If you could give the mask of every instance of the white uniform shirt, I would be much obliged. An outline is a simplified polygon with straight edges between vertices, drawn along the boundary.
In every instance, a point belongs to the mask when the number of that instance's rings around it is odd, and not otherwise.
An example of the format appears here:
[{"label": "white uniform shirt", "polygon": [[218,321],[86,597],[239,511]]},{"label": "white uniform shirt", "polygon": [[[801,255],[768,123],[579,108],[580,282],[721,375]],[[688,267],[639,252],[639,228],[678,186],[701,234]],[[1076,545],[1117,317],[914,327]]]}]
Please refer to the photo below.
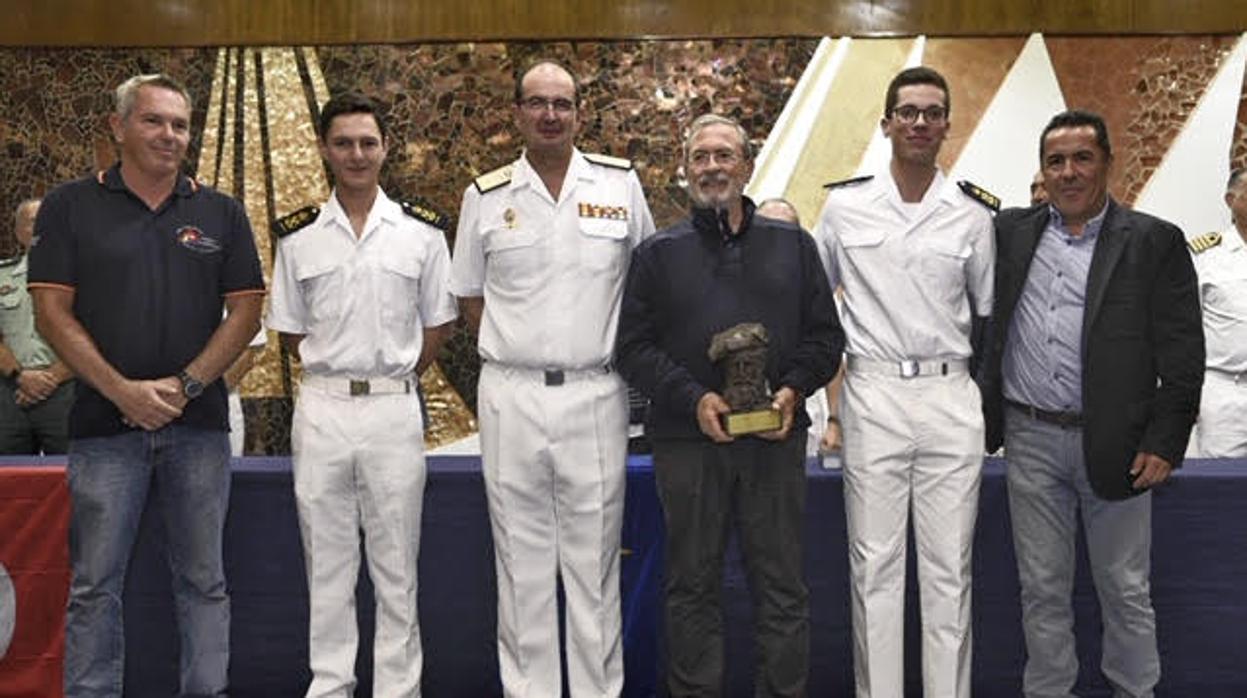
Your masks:
[{"label": "white uniform shirt", "polygon": [[274,265],[268,327],[279,332],[306,335],[299,347],[304,370],[311,374],[355,379],[407,377],[413,372],[422,349],[423,328],[439,326],[456,318],[456,306],[448,287],[449,257],[443,231],[405,214],[400,206],[379,190],[360,237],[356,237],[334,193],[314,222],[280,240]]},{"label": "white uniform shirt", "polygon": [[1206,367],[1234,373],[1247,372],[1247,247],[1236,229],[1231,228],[1221,234],[1222,240],[1220,244],[1192,256],[1198,275],[1207,356]]},{"label": "white uniform shirt", "polygon": [[623,287],[632,249],[655,230],[636,172],[594,163],[575,149],[557,202],[552,198],[541,179],[523,156],[513,164],[510,182],[482,194],[474,183],[464,193],[455,246],[450,289],[459,297],[484,297],[484,310],[479,335],[479,352],[484,359],[509,365],[537,368],[584,369],[607,365],[612,354]]},{"label": "white uniform shirt", "polygon": [[842,312],[847,354],[885,361],[968,358],[970,354],[971,312],[983,316],[991,314],[994,261],[994,236],[991,212],[937,172],[920,205],[904,204],[890,173],[885,172],[868,181],[840,186],[830,191],[814,232],[831,287],[844,284]]}]

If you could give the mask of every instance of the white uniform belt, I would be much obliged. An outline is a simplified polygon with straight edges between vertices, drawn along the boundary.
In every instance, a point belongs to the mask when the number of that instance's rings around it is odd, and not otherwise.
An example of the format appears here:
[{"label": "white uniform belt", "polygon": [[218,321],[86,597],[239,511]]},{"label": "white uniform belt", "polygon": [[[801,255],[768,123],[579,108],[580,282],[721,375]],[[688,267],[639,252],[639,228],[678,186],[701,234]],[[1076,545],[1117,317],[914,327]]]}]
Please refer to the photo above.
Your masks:
[{"label": "white uniform belt", "polygon": [[569,381],[600,377],[611,373],[613,369],[609,363],[602,366],[580,369],[544,368],[536,368],[486,361],[486,365],[497,369],[512,375],[516,375],[541,381],[547,386],[559,386]]},{"label": "white uniform belt", "polygon": [[1208,367],[1206,373],[1207,376],[1240,385],[1247,386],[1247,371],[1238,371],[1238,372],[1212,367]]},{"label": "white uniform belt", "polygon": [[302,378],[303,385],[331,394],[357,397],[382,394],[400,394],[414,392],[416,387],[414,379],[374,378],[359,380],[317,375],[310,375],[305,373]]},{"label": "white uniform belt", "polygon": [[963,359],[921,361],[917,360],[893,361],[884,361],[849,355],[847,365],[849,371],[858,373],[901,377],[906,378],[960,374],[968,372],[968,362]]}]

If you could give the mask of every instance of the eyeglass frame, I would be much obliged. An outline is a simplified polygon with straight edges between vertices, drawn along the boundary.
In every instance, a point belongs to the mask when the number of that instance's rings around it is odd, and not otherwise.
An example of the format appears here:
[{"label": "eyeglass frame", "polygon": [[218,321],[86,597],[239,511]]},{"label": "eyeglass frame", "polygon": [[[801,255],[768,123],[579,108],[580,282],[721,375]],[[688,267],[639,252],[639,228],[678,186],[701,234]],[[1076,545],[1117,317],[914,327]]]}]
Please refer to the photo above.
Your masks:
[{"label": "eyeglass frame", "polygon": [[[944,105],[934,105],[924,108],[919,108],[913,105],[908,104],[894,107],[888,118],[894,118],[899,122],[907,125],[917,123],[920,115],[928,125],[937,126],[948,123],[949,111]],[[935,112],[939,116],[933,116],[931,112]],[[908,112],[909,116],[905,116]]]},{"label": "eyeglass frame", "polygon": [[555,114],[564,115],[573,113],[578,107],[574,100],[561,97],[551,99],[538,96],[528,96],[516,101],[517,106],[532,113],[541,113],[552,110]]}]

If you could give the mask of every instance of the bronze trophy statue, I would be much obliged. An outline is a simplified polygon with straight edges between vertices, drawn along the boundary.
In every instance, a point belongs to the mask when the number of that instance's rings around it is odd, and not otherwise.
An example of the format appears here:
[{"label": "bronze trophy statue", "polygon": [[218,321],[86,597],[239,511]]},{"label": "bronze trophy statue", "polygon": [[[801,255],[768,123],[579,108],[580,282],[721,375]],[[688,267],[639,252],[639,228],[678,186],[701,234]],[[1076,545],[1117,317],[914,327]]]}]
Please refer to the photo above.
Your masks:
[{"label": "bronze trophy statue", "polygon": [[764,326],[759,323],[740,323],[713,336],[707,355],[713,363],[719,364],[724,376],[723,397],[733,411],[723,416],[724,431],[733,436],[777,430],[781,425],[781,413],[772,407],[772,395],[765,376],[769,338]]}]

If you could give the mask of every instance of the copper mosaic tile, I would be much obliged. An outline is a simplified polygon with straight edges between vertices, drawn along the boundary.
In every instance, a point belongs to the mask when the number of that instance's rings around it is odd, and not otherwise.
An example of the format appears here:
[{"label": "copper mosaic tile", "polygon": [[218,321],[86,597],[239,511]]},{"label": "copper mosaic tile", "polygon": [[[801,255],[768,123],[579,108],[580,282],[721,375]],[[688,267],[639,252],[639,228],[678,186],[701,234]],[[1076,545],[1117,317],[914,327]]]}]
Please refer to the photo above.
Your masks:
[{"label": "copper mosaic tile", "polygon": [[1116,158],[1110,184],[1110,192],[1122,203],[1132,204],[1196,106],[1222,61],[1232,50],[1237,36],[1132,37],[1047,37],[1047,46],[1067,104],[1071,108],[1085,108],[1099,113],[1106,119]]}]

